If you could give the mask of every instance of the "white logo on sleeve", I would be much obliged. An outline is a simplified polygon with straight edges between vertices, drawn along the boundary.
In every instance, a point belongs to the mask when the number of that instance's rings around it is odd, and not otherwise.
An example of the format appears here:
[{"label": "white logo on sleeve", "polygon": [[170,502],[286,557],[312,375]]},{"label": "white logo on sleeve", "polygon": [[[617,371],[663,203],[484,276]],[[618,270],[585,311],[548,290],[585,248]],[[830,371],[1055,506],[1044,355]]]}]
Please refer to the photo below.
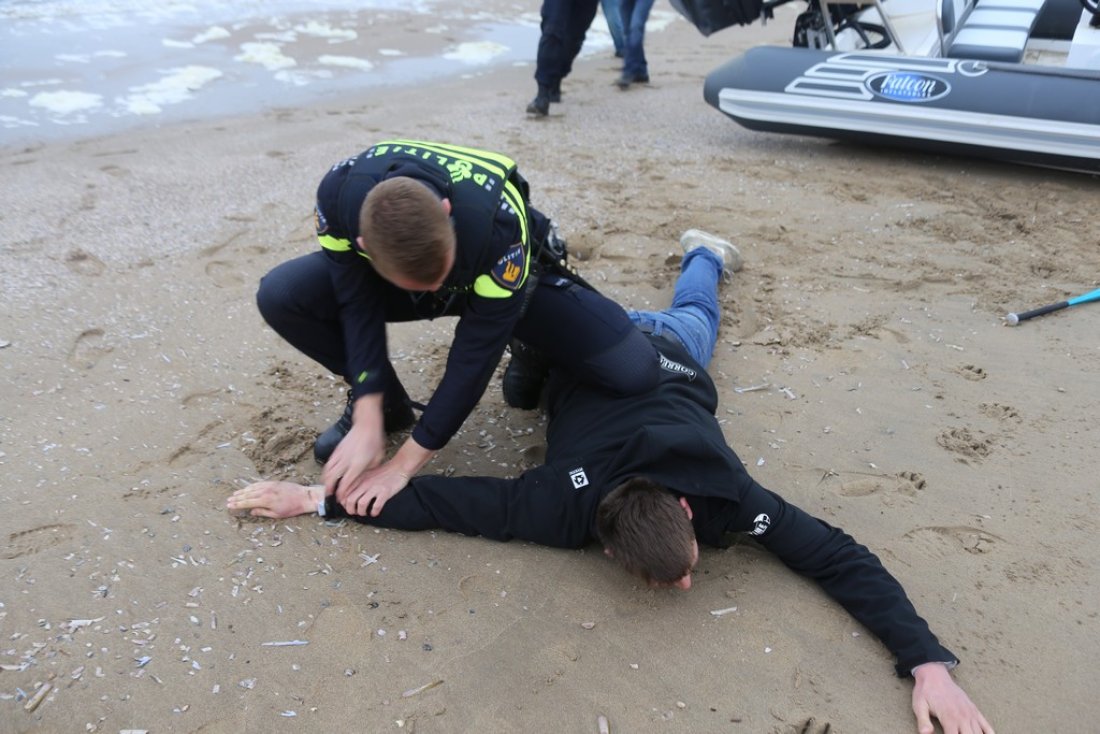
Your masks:
[{"label": "white logo on sleeve", "polygon": [[753,529],[750,531],[750,535],[757,536],[763,535],[767,531],[770,526],[771,521],[769,516],[765,513],[760,513],[754,520]]},{"label": "white logo on sleeve", "polygon": [[589,481],[583,467],[574,469],[569,472],[569,476],[575,489],[579,489],[589,485]]},{"label": "white logo on sleeve", "polygon": [[689,382],[694,380],[697,375],[696,371],[678,362],[673,361],[662,354],[658,352],[661,369],[671,372],[684,375],[688,378]]}]

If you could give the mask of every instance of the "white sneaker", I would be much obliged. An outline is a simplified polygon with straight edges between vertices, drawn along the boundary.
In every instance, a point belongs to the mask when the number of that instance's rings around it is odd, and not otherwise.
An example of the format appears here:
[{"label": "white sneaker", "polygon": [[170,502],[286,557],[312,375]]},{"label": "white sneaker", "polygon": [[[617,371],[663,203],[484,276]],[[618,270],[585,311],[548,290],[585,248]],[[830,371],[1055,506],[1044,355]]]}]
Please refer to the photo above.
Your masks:
[{"label": "white sneaker", "polygon": [[731,273],[740,271],[743,266],[743,259],[737,247],[731,243],[717,236],[698,229],[691,229],[684,232],[680,238],[680,242],[685,254],[700,247],[707,249],[720,257],[723,263],[723,269]]}]

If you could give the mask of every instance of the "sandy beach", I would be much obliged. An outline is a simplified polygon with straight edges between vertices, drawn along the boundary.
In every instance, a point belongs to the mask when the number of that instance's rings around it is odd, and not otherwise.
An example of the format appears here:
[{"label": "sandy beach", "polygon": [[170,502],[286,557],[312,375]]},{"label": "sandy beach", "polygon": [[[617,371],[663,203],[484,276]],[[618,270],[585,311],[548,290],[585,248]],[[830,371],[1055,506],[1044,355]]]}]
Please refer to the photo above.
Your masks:
[{"label": "sandy beach", "polygon": [[[703,551],[694,587],[688,593],[644,588],[592,548],[573,552],[438,533],[401,533],[305,517],[283,522],[239,521],[223,509],[228,493],[259,477],[317,480],[311,441],[343,408],[339,381],[283,343],[262,323],[253,302],[257,282],[274,264],[317,247],[311,231],[314,188],[331,163],[394,135],[505,151],[519,161],[537,207],[556,218],[589,279],[627,307],[664,307],[678,269],[680,232],[698,226],[738,243],[746,266],[722,291],[723,327],[713,366],[726,438],[761,483],[860,539],[895,573],[942,642],[962,658],[956,677],[1001,734],[1084,734],[1100,730],[1100,705],[1092,689],[1100,647],[1100,442],[1097,435],[1100,305],[1085,305],[1007,329],[1002,316],[1098,287],[1100,183],[1095,177],[746,131],[702,102],[702,77],[734,54],[760,42],[786,43],[793,18],[782,12],[774,23],[703,36],[680,19],[648,39],[652,84],[618,91],[616,61],[606,51],[580,61],[548,119],[527,119],[522,110],[534,91],[531,64],[414,87],[371,88],[332,104],[285,107],[261,114],[146,128],[105,137],[0,147],[0,314],[0,578],[0,732],[595,732],[601,714],[615,733],[842,734],[914,732],[910,681],[896,679],[888,651],[819,591],[751,544]],[[508,475],[539,459],[544,417],[505,407],[496,379],[461,432],[426,471]],[[453,321],[393,328],[394,363],[414,398],[425,400],[441,374]]]}]

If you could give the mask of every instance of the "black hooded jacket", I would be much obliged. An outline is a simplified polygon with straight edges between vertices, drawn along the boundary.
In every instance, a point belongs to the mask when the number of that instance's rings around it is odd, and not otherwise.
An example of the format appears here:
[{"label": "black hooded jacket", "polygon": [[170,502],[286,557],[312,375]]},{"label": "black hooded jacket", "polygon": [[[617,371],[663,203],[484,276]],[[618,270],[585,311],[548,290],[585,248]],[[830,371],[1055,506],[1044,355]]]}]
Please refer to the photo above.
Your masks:
[{"label": "black hooded jacket", "polygon": [[[657,482],[688,501],[697,538],[703,544],[726,548],[734,535],[748,535],[793,570],[812,579],[882,641],[895,656],[898,676],[906,676],[916,666],[931,660],[955,664],[958,659],[940,643],[916,611],[901,586],[871,551],[847,534],[791,504],[754,481],[725,440],[714,414],[718,397],[711,378],[680,346],[660,337],[651,337],[661,357],[661,382],[654,392],[620,399],[556,373],[550,388],[547,462],[514,478],[420,476],[387,502],[379,518],[352,518],[386,527],[414,530],[437,528],[504,541],[516,538],[556,547],[578,548],[596,540],[595,517],[600,500],[623,481],[640,475]],[[342,515],[340,505],[329,502],[329,508]]]}]

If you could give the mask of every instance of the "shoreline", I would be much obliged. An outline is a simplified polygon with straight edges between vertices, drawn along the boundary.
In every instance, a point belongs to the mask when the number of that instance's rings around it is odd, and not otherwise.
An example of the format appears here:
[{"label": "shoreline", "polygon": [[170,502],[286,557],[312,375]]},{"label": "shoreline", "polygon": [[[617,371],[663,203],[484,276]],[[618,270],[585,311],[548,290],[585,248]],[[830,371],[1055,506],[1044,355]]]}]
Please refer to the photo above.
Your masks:
[{"label": "shoreline", "polygon": [[[66,142],[176,123],[266,112],[281,106],[339,106],[345,99],[442,81],[481,76],[507,66],[533,67],[540,25],[537,11],[516,12],[515,7],[501,0],[482,8],[434,8],[422,4],[407,8],[333,8],[321,13],[302,10],[273,16],[202,20],[168,15],[151,28],[108,24],[100,31],[70,29],[38,36],[12,31],[9,40],[21,61],[0,78],[0,146],[17,147],[50,142]],[[600,55],[612,47],[603,14],[596,14],[581,59]],[[653,11],[650,34],[658,34],[672,22],[681,22],[670,8]]]}]

